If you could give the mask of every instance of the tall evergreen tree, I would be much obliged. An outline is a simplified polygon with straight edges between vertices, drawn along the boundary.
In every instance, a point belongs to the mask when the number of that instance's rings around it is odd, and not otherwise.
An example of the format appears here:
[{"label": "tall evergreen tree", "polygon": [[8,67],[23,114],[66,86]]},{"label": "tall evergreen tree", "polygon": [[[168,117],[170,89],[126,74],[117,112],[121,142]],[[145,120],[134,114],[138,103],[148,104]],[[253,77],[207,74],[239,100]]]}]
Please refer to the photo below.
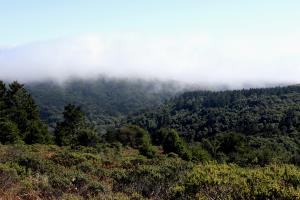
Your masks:
[{"label": "tall evergreen tree", "polygon": [[44,126],[40,119],[38,110],[36,105],[32,97],[26,90],[23,85],[16,81],[11,83],[7,89],[3,82],[0,82],[0,101],[1,115],[0,119],[2,124],[0,128],[1,138],[2,143],[12,142],[12,139],[4,139],[10,137],[19,139],[24,140],[27,144],[39,143],[46,143],[50,142],[50,137],[48,132],[46,126]]},{"label": "tall evergreen tree", "polygon": [[55,143],[61,146],[64,145],[80,145],[87,146],[92,145],[96,143],[98,139],[97,134],[95,130],[91,125],[92,124],[88,123],[80,107],[70,104],[69,104],[64,108],[63,117],[63,121],[58,123],[55,130]]},{"label": "tall evergreen tree", "polygon": [[163,149],[166,153],[173,152],[177,154],[181,157],[186,160],[190,160],[192,157],[191,153],[185,141],[181,138],[180,137],[177,131],[173,129],[162,128],[156,133],[154,139],[154,143],[156,140],[156,144],[161,144],[163,148]]},{"label": "tall evergreen tree", "polygon": [[21,141],[19,130],[16,124],[11,121],[2,119],[0,122],[0,142],[3,144],[11,144],[20,143]]},{"label": "tall evergreen tree", "polygon": [[1,80],[0,83],[0,120],[4,119],[5,117],[5,111],[6,107],[5,102],[6,91],[6,87],[4,83]]}]

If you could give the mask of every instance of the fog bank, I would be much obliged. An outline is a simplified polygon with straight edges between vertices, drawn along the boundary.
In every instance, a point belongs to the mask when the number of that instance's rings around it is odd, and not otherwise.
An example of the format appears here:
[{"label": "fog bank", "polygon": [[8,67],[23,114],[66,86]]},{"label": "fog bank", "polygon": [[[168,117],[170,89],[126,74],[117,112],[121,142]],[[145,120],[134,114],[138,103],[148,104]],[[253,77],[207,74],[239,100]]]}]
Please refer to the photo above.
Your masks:
[{"label": "fog bank", "polygon": [[258,87],[268,85],[300,83],[300,40],[296,37],[286,38],[282,37],[262,36],[216,37],[199,34],[173,37],[152,37],[140,34],[127,34],[110,35],[100,34],[91,34],[75,37],[44,41],[0,49],[0,79],[9,80],[18,80],[24,82],[51,80],[62,82],[71,78],[77,78],[88,79],[98,77],[99,75],[116,78],[134,78],[151,80],[155,79],[165,81],[176,81],[189,84],[214,86],[215,85],[225,85],[231,88],[238,88],[252,86]]}]

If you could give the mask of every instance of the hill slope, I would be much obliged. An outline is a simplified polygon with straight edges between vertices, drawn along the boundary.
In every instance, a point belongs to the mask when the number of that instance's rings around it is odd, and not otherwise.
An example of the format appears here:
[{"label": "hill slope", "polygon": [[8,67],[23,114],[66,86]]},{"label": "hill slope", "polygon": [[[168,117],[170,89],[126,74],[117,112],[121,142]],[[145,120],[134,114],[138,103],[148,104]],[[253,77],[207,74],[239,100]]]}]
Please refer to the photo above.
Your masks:
[{"label": "hill slope", "polygon": [[88,118],[102,129],[107,126],[118,124],[121,119],[128,114],[136,112],[140,110],[160,105],[161,103],[175,94],[175,86],[169,83],[159,83],[152,81],[130,80],[120,80],[100,78],[98,79],[89,81],[76,79],[68,81],[62,85],[57,84],[53,82],[43,82],[27,84],[26,87],[30,92],[39,106],[40,108],[42,119],[48,122],[52,126],[61,118],[61,114],[65,105],[69,103],[73,103],[81,106],[83,110],[88,116]]},{"label": "hill slope", "polygon": [[300,130],[300,87],[296,86],[290,86],[290,87],[242,90],[215,92],[203,91],[191,92],[187,92],[170,100],[155,110],[143,113],[138,116],[131,119],[134,123],[139,124],[149,130],[155,130],[164,127],[175,128],[188,138],[197,140],[206,136],[211,136],[221,132],[232,131],[243,133],[247,135],[260,134],[271,134],[276,133],[287,134],[298,133]]},{"label": "hill slope", "polygon": [[235,91],[209,92],[202,91],[185,93],[168,101],[156,109],[141,113],[128,119],[129,123],[136,124],[148,130],[155,135],[160,128],[171,128],[175,129],[192,145],[197,142],[212,155],[213,158],[221,162],[232,162],[244,165],[255,164],[264,165],[271,162],[284,162],[300,165],[300,87],[296,86],[289,87],[262,89],[240,90]]},{"label": "hill slope", "polygon": [[290,165],[281,165],[275,164],[263,167],[248,167],[244,168],[233,165],[211,163],[207,164],[191,163],[180,159],[162,155],[157,159],[147,159],[139,154],[136,150],[129,148],[115,148],[105,145],[94,148],[85,148],[71,149],[67,147],[63,147],[40,145],[15,146],[1,145],[0,150],[1,159],[0,164],[0,185],[2,189],[0,194],[3,199],[78,199],[147,199],[152,200],[165,199],[196,199],[200,197],[204,199],[299,199],[300,189],[300,168]]}]

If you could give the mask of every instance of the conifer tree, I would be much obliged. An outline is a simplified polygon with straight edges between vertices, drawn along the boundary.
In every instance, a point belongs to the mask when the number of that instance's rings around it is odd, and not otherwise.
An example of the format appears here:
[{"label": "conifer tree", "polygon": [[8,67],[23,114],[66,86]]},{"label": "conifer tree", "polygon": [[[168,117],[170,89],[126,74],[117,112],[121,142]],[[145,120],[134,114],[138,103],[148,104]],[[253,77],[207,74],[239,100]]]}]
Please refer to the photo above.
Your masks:
[{"label": "conifer tree", "polygon": [[44,126],[40,119],[38,110],[36,104],[31,96],[24,87],[25,86],[15,81],[9,85],[7,89],[6,85],[0,80],[0,109],[1,107],[0,115],[1,113],[0,120],[1,124],[0,129],[1,139],[1,143],[14,143],[18,140],[22,140],[29,144],[38,143],[50,143],[50,136],[47,130],[46,126]]},{"label": "conifer tree", "polygon": [[82,112],[80,107],[70,104],[69,104],[64,108],[63,117],[63,121],[58,123],[55,130],[55,143],[61,146],[66,145],[80,145],[87,146],[94,145],[97,141],[98,139],[97,134],[95,130],[92,126],[86,119],[83,112]]}]

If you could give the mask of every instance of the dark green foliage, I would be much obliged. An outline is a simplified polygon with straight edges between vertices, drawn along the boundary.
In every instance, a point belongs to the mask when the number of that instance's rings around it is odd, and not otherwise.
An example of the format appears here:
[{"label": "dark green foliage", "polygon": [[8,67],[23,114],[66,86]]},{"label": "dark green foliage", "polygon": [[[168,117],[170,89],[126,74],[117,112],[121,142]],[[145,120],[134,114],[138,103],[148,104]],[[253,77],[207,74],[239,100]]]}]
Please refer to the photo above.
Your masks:
[{"label": "dark green foliage", "polygon": [[77,107],[74,105],[68,104],[70,105],[65,106],[65,108],[63,112],[63,121],[58,123],[55,129],[55,140],[56,144],[61,145],[69,145],[75,142],[77,134],[76,131],[81,128],[81,124],[84,120],[84,115],[80,108],[81,107]]},{"label": "dark green foliage", "polygon": [[156,153],[156,149],[152,146],[151,139],[149,133],[140,127],[139,127],[135,125],[128,125],[116,130],[115,132],[111,132],[107,133],[106,140],[110,140],[110,142],[119,142],[126,146],[129,146],[140,150],[141,154],[142,154],[150,158],[154,157]]},{"label": "dark green foliage", "polygon": [[194,142],[196,143],[194,143],[190,146],[190,150],[192,155],[192,161],[199,162],[206,162],[212,160],[211,156],[207,150],[202,147],[204,146],[200,143]]},{"label": "dark green foliage", "polygon": [[155,139],[157,143],[158,142],[160,141],[161,146],[162,145],[164,152],[169,153],[169,152],[173,152],[177,154],[181,157],[186,160],[191,160],[192,156],[190,151],[185,141],[181,138],[180,138],[178,133],[173,129],[168,129],[162,128],[164,129],[160,129],[156,135],[157,138]]},{"label": "dark green foliage", "polygon": [[9,85],[7,89],[6,85],[2,82],[0,82],[0,119],[1,127],[0,125],[1,143],[15,143],[23,141],[29,144],[38,143],[47,143],[52,142],[46,126],[43,125],[39,117],[39,113],[34,101],[30,94],[25,90],[23,85],[15,81]]},{"label": "dark green foliage", "polygon": [[46,126],[41,125],[38,121],[30,121],[28,123],[26,131],[24,135],[24,139],[25,143],[30,144],[40,143],[41,144],[46,143],[46,144],[51,142],[51,138],[47,131],[47,130]]},{"label": "dark green foliage", "polygon": [[120,128],[117,132],[117,140],[123,144],[123,145],[127,145],[137,149],[140,148],[145,145],[149,145],[151,141],[150,140],[150,135],[143,129],[137,126],[134,125],[130,125],[125,127]]},{"label": "dark green foliage", "polygon": [[48,143],[51,139],[46,128],[40,121],[35,103],[22,85],[15,82],[8,87],[0,81],[0,143],[13,145],[0,145],[0,196],[6,199],[18,198],[43,199],[236,199],[298,199],[300,192],[300,172],[298,167],[293,165],[300,165],[300,106],[300,88],[295,87],[218,92],[190,92],[172,99],[158,108],[128,116],[128,121],[139,125],[125,125],[121,123],[108,129],[105,135],[99,135],[79,107],[68,103],[63,113],[63,120],[57,124],[54,134],[56,143],[60,145],[25,145],[21,143]]},{"label": "dark green foliage", "polygon": [[120,125],[126,116],[130,113],[134,113],[140,110],[148,109],[161,104],[165,100],[175,94],[175,87],[173,84],[139,80],[121,80],[113,79],[99,78],[92,81],[75,79],[61,85],[51,82],[32,83],[26,86],[33,96],[40,108],[41,112],[41,116],[43,120],[47,120],[51,127],[54,127],[56,123],[62,119],[61,110],[63,110],[65,105],[69,103],[79,105],[81,106],[83,111],[87,114],[87,118],[96,125],[97,129],[104,133],[107,128],[113,128]]},{"label": "dark green foliage", "polygon": [[82,128],[79,130],[78,130],[75,144],[77,145],[88,146],[95,146],[99,141],[100,140],[98,135],[95,129],[91,127],[87,126],[89,127]]},{"label": "dark green foliage", "polygon": [[154,158],[157,154],[157,149],[153,146],[149,144],[150,145],[144,145],[139,149],[140,153],[148,158]]},{"label": "dark green foliage", "polygon": [[[96,146],[101,140],[111,143],[119,142],[137,149],[148,158],[154,158],[158,153],[158,148],[151,145],[162,146],[165,153],[173,152],[186,160],[203,161],[214,159],[220,162],[231,162],[243,165],[265,165],[273,162],[292,163],[299,164],[300,124],[300,90],[298,86],[280,88],[257,89],[233,91],[213,92],[202,91],[198,92],[188,92],[168,101],[157,109],[145,110],[136,115],[129,115],[127,121],[140,126],[127,126],[120,122],[106,130],[107,134],[102,138],[91,123],[85,117],[80,107],[70,104],[65,107],[62,120],[57,125],[54,132],[55,142],[59,145],[69,145],[73,148],[80,145],[87,146]],[[22,141],[29,144],[36,143],[49,143],[51,139],[44,125],[40,122],[36,106],[30,95],[21,84],[14,82],[7,87],[1,81],[0,86],[0,106],[2,106],[1,115],[2,143],[18,143]],[[106,86],[113,83],[109,81],[97,80]],[[95,89],[92,83],[88,83],[91,88]],[[75,81],[75,85],[80,89],[80,85]],[[115,88],[121,85],[115,83]],[[75,87],[71,87],[75,91]]]},{"label": "dark green foliage", "polygon": [[56,144],[61,145],[71,145],[75,146],[78,145],[87,146],[96,145],[99,139],[95,130],[90,123],[89,124],[85,118],[84,114],[81,110],[80,107],[70,104],[65,107],[63,114],[64,118],[62,122],[58,123],[56,127],[54,132],[55,136],[55,140]]},{"label": "dark green foliage", "polygon": [[5,120],[7,121],[1,121],[0,124],[0,142],[3,144],[10,144],[19,143],[21,140],[19,130],[16,124],[11,121]]},{"label": "dark green foliage", "polygon": [[239,134],[233,133],[225,133],[217,138],[220,143],[220,148],[219,150],[227,154],[234,152],[238,152],[240,150],[244,147],[245,140],[244,136]]},{"label": "dark green foliage", "polygon": [[299,103],[300,99],[300,86],[291,86],[289,87],[262,89],[240,90],[234,91],[212,92],[199,91],[195,92],[188,92],[175,98],[170,100],[160,107],[154,110],[142,113],[138,116],[131,118],[129,122],[134,123],[146,128],[152,132],[163,127],[173,128],[179,131],[186,139],[193,140],[200,140],[204,137],[212,136],[222,132],[226,132],[230,131],[240,133],[247,135],[264,134],[266,135],[279,133],[284,134],[300,131],[300,107]]},{"label": "dark green foliage", "polygon": [[273,162],[297,163],[297,159],[300,149],[300,103],[300,87],[298,86],[272,88],[213,92],[205,91],[187,92],[166,102],[166,103],[159,107],[129,118],[127,123],[134,123],[148,130],[153,136],[153,144],[159,144],[159,141],[163,141],[166,136],[158,131],[162,128],[176,129],[182,138],[183,138],[191,144],[198,141],[204,149],[208,151],[213,158],[221,162],[234,162],[242,165],[253,164],[263,165]]},{"label": "dark green foliage", "polygon": [[5,113],[4,111],[6,107],[7,90],[6,86],[3,81],[0,80],[0,115],[1,119],[2,117]]},{"label": "dark green foliage", "polygon": [[300,166],[300,152],[296,152],[291,158],[291,163],[296,165]]}]

